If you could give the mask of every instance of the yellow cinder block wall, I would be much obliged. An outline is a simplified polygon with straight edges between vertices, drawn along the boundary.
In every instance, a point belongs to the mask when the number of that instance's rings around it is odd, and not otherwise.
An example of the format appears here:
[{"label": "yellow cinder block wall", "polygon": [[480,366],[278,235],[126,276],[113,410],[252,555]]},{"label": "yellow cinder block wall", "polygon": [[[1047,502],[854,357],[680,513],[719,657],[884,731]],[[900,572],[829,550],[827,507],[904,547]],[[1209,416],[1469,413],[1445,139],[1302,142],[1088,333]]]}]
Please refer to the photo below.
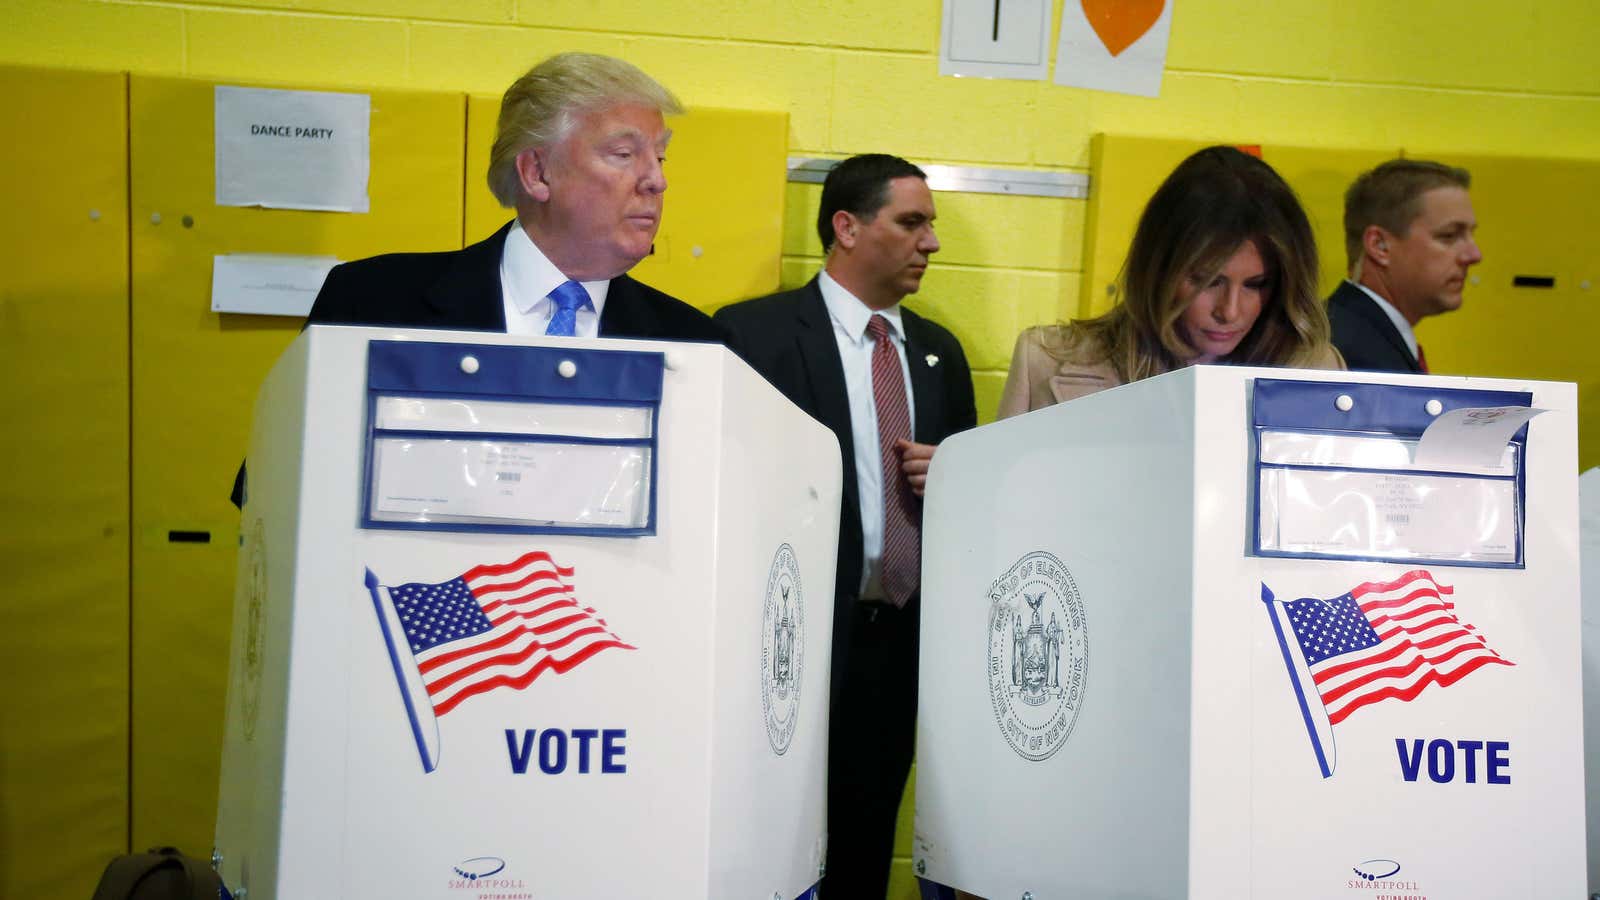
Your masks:
[{"label": "yellow cinder block wall", "polygon": [[[495,93],[537,58],[574,48],[624,56],[658,77],[690,105],[783,110],[791,115],[790,154],[836,155],[882,150],[923,162],[1087,171],[1091,134],[1109,132],[1303,146],[1452,148],[1464,153],[1600,159],[1600,75],[1591,48],[1600,30],[1600,5],[1588,0],[1534,0],[1515,6],[1476,0],[1172,0],[1176,4],[1162,97],[1145,99],[1056,87],[1049,83],[940,78],[937,71],[940,0],[870,3],[863,0],[652,0],[165,0],[9,0],[0,11],[0,62],[334,87],[398,87]],[[981,416],[991,416],[1015,335],[1022,326],[1078,313],[1086,204],[1077,200],[938,194],[943,249],[914,303],[958,333],[975,368]],[[783,282],[800,284],[818,268],[821,252],[811,228],[818,188],[791,184],[786,198]],[[911,895],[902,859],[892,895]]]}]

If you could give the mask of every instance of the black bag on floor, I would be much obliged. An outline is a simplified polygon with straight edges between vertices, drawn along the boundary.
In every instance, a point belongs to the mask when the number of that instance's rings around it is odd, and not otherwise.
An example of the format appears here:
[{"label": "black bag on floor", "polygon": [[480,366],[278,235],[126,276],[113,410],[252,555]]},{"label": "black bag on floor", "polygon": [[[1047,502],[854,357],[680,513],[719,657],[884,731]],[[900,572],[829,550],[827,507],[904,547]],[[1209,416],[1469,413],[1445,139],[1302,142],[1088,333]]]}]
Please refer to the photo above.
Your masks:
[{"label": "black bag on floor", "polygon": [[108,864],[91,900],[226,900],[228,895],[223,892],[220,878],[210,865],[186,856],[173,847],[153,848],[145,853],[119,856]]}]

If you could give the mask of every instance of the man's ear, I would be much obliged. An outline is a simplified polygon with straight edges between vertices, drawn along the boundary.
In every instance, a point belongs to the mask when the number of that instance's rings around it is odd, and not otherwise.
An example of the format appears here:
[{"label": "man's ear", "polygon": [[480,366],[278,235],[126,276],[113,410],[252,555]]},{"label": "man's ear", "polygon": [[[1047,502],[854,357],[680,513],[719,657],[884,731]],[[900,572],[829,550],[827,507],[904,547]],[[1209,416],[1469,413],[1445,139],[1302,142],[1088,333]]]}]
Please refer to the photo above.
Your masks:
[{"label": "man's ear", "polygon": [[529,148],[519,153],[515,160],[520,184],[525,195],[538,202],[548,202],[552,192],[546,178],[547,173],[542,151],[537,148]]},{"label": "man's ear", "polygon": [[832,221],[835,240],[835,244],[847,250],[851,249],[855,246],[859,221],[850,212],[843,210],[838,210],[833,214]]},{"label": "man's ear", "polygon": [[1380,265],[1387,267],[1390,262],[1390,240],[1392,236],[1379,225],[1368,225],[1362,233],[1364,256]]}]

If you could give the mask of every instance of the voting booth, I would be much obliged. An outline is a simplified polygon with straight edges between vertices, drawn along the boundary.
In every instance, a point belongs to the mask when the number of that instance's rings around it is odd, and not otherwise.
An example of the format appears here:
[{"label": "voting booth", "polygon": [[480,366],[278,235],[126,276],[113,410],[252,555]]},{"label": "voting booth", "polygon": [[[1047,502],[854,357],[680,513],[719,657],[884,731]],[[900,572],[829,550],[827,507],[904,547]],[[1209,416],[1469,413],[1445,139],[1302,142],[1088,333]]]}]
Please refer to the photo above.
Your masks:
[{"label": "voting booth", "polygon": [[988,898],[1553,898],[1578,896],[1584,885],[1584,800],[1578,579],[1575,388],[1562,383],[1205,366],[1189,368],[983,427],[944,442],[931,472],[926,511],[914,869],[930,883]]},{"label": "voting booth", "polygon": [[823,860],[828,678],[841,469],[836,439],[720,346],[319,326],[302,333],[270,372],[257,403],[244,508],[215,862],[233,894],[258,899],[687,897],[795,898],[811,891]]}]

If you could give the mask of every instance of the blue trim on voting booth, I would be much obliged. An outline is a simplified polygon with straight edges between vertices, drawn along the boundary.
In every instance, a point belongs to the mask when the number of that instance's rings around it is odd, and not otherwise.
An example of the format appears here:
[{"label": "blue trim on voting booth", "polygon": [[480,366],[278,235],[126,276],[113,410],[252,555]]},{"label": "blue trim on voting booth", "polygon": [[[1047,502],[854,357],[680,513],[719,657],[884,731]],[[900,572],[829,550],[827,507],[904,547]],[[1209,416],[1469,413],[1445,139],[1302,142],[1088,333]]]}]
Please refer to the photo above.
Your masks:
[{"label": "blue trim on voting booth", "polygon": [[[368,390],[381,392],[402,391],[574,401],[624,401],[638,405],[657,404],[661,401],[665,364],[662,352],[605,350],[536,346],[496,345],[371,340],[368,347]],[[462,360],[469,355],[479,363],[473,373],[463,371]],[[559,370],[564,362],[573,362],[574,374],[564,377]]]},{"label": "blue trim on voting booth", "polygon": [[917,878],[920,900],[955,900],[955,890],[950,887],[921,877]]},{"label": "blue trim on voting booth", "polygon": [[[1259,557],[1373,562],[1403,564],[1423,563],[1468,568],[1524,569],[1524,530],[1526,514],[1527,423],[1507,441],[1517,445],[1516,470],[1510,477],[1431,469],[1425,470],[1263,463],[1260,458],[1260,432],[1268,429],[1330,434],[1385,435],[1417,440],[1437,416],[1427,411],[1427,402],[1437,400],[1442,414],[1456,409],[1507,406],[1532,407],[1531,391],[1499,391],[1365,383],[1255,378],[1251,394],[1252,441],[1250,541],[1252,554]],[[1515,483],[1515,560],[1506,562],[1418,556],[1407,557],[1270,550],[1261,548],[1260,472],[1263,468],[1289,470],[1331,470],[1372,473],[1418,474],[1509,481]],[[1353,401],[1349,410],[1340,410],[1336,403],[1344,395]]]},{"label": "blue trim on voting booth", "polygon": [[1263,583],[1261,587],[1262,599],[1268,615],[1271,620],[1281,653],[1289,674],[1306,729],[1313,745],[1320,770],[1325,779],[1331,777],[1332,770],[1313,721],[1304,690],[1288,646],[1278,614],[1278,609],[1273,592]]},{"label": "blue trim on voting booth", "polygon": [[[660,405],[664,385],[665,355],[658,351],[608,350],[558,347],[373,340],[368,344],[367,403],[359,524],[366,529],[619,537],[653,536],[656,532],[656,515]],[[381,436],[649,447],[649,481],[645,524],[636,528],[542,524],[380,520],[372,517],[375,440]],[[624,406],[650,409],[650,435],[646,438],[601,438],[555,434],[507,434],[436,430],[379,429],[375,426],[378,396],[404,396],[442,399],[520,401],[583,406]],[[477,361],[475,366],[463,367],[467,355]],[[560,367],[571,362],[571,373],[563,376]]]},{"label": "blue trim on voting booth", "polygon": [[504,443],[553,444],[569,444],[595,446],[651,446],[655,441],[651,438],[608,438],[549,433],[545,434],[447,431],[420,429],[391,429],[373,428],[373,436],[394,439],[449,440],[483,440]]},{"label": "blue trim on voting booth", "polygon": [[[1256,378],[1254,382],[1253,422],[1255,426],[1350,433],[1420,435],[1436,418],[1426,410],[1428,400],[1438,400],[1444,413],[1455,409],[1503,406],[1532,406],[1532,392],[1474,390],[1397,385]],[[1340,395],[1349,396],[1354,403],[1349,411],[1340,411],[1335,404]],[[1511,439],[1525,440],[1526,424]]]},{"label": "blue trim on voting booth", "polygon": [[818,885],[814,884],[795,897],[794,900],[818,900],[819,896]]},{"label": "blue trim on voting booth", "polygon": [[365,570],[364,580],[373,601],[375,612],[382,630],[395,677],[409,720],[425,773],[432,772],[437,766],[438,760],[430,754],[422,732],[421,725],[411,693],[407,689],[402,664],[388,620],[384,613],[381,588],[378,578],[369,568]]}]

